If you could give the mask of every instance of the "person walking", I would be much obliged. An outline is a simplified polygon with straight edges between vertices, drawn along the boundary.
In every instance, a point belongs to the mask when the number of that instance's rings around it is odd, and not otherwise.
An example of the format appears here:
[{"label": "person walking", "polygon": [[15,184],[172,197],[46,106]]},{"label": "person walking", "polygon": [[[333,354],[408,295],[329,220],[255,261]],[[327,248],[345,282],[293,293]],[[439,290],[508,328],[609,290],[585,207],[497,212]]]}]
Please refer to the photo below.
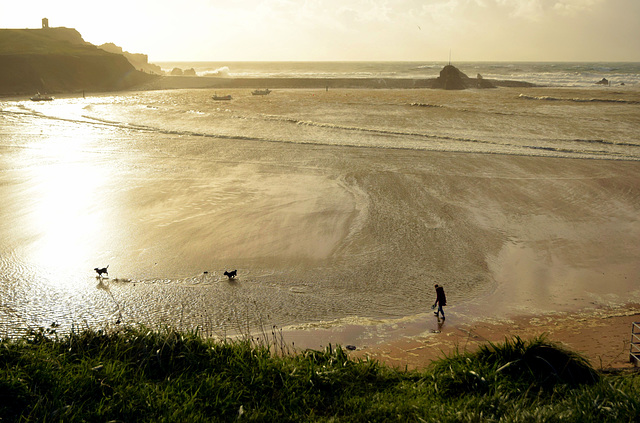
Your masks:
[{"label": "person walking", "polygon": [[445,315],[443,310],[443,306],[446,306],[446,298],[445,294],[444,289],[443,287],[438,285],[439,284],[435,284],[434,287],[436,291],[436,300],[432,308],[438,307],[438,308],[434,313],[438,318],[441,312],[442,316],[443,321],[445,319]]}]

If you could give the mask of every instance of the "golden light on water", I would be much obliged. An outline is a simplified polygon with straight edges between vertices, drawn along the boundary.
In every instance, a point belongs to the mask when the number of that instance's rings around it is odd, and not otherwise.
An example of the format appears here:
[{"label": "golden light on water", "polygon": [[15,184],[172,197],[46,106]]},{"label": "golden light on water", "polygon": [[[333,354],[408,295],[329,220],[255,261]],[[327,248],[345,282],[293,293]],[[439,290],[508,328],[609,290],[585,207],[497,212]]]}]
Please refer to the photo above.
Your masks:
[{"label": "golden light on water", "polygon": [[26,228],[33,237],[29,254],[32,262],[49,269],[73,269],[77,271],[80,266],[87,266],[90,262],[95,248],[100,242],[102,220],[100,216],[100,187],[104,184],[106,175],[103,167],[96,165],[95,161],[84,160],[87,154],[94,154],[87,151],[86,144],[91,138],[90,129],[83,131],[80,124],[71,133],[66,130],[63,134],[42,138],[36,148],[39,163],[29,167],[27,177],[31,179],[30,187],[23,198],[26,205]]}]

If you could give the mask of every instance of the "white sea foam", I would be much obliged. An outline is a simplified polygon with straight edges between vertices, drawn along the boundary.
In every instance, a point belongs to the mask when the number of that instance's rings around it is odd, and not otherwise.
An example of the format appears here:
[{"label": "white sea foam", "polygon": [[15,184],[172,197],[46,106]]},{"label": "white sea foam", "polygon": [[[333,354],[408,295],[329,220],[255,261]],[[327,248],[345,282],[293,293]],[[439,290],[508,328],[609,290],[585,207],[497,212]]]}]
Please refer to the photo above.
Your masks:
[{"label": "white sea foam", "polygon": [[226,77],[230,76],[230,71],[229,67],[225,66],[224,66],[217,69],[210,71],[202,71],[197,75],[199,76],[203,76],[207,77],[211,76],[220,77]]},{"label": "white sea foam", "polygon": [[[324,97],[307,96],[306,91],[288,90],[272,93],[268,103],[259,102],[248,93],[239,91],[226,108],[219,108],[204,91],[158,91],[128,98],[114,97],[110,102],[106,96],[90,100],[73,100],[58,105],[9,102],[1,108],[5,115],[26,114],[64,121],[105,125],[162,134],[289,143],[439,151],[609,159],[640,160],[640,143],[632,127],[640,104],[640,92],[632,90],[613,92],[598,90],[539,89],[526,91],[497,90],[458,92],[453,98],[450,92],[435,90],[363,90],[358,92],[366,96],[366,101],[344,101],[323,92]],[[542,108],[534,103],[557,105],[553,108]]]}]

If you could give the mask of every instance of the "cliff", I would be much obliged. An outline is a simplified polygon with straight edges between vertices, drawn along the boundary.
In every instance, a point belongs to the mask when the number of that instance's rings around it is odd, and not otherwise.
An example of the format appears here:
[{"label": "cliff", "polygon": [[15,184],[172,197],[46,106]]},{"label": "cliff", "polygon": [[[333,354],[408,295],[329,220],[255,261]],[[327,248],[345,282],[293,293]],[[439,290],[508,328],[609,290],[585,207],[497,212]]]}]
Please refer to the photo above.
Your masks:
[{"label": "cliff", "polygon": [[148,62],[148,57],[146,54],[132,53],[125,51],[120,47],[112,43],[106,43],[97,47],[108,52],[123,55],[134,67],[136,69],[146,73],[161,75],[164,73],[161,67],[157,65]]},{"label": "cliff", "polygon": [[148,81],[153,77],[135,69],[123,55],[106,52],[83,40],[81,36],[75,29],[61,28],[41,29],[0,29],[0,95],[11,95],[32,94],[36,92],[57,93],[88,91],[102,91],[123,90]]}]

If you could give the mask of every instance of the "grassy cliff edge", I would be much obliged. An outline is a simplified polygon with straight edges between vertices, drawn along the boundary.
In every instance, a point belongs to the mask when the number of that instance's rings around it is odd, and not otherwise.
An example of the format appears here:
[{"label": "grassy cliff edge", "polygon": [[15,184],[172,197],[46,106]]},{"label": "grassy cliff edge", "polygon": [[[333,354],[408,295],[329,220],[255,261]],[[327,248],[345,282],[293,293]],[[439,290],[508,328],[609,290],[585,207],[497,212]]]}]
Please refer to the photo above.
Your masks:
[{"label": "grassy cliff edge", "polygon": [[0,421],[225,421],[242,420],[265,421],[413,421],[419,422],[500,421],[635,421],[640,413],[640,373],[610,375],[595,371],[584,358],[542,338],[525,341],[516,337],[499,344],[488,344],[474,353],[458,352],[434,362],[431,367],[420,371],[395,369],[367,359],[354,360],[340,347],[292,352],[277,333],[231,341],[212,341],[203,339],[196,333],[184,333],[168,329],[152,330],[142,327],[124,327],[112,332],[86,330],[59,337],[54,329],[39,329],[17,340],[0,340]]}]

